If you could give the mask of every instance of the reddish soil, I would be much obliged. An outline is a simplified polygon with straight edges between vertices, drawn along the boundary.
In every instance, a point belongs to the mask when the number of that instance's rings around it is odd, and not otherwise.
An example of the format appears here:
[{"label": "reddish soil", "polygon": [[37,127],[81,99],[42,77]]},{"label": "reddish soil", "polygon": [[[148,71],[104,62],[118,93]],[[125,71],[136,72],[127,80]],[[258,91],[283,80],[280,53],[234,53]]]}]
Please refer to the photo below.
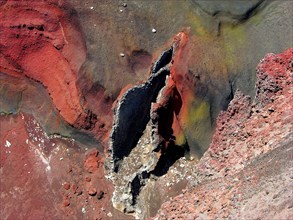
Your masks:
[{"label": "reddish soil", "polygon": [[35,1],[25,1],[20,3],[19,1],[7,1],[5,5],[1,9],[0,19],[1,19],[0,47],[1,51],[0,55],[1,59],[0,71],[19,77],[27,77],[43,84],[47,89],[56,107],[64,119],[70,124],[74,124],[79,117],[86,117],[83,109],[80,103],[80,96],[76,86],[77,74],[86,56],[86,49],[81,30],[77,20],[77,15],[71,12],[73,9],[68,5],[61,1],[52,1],[41,4]]},{"label": "reddish soil", "polygon": [[53,1],[46,2],[26,1],[20,3],[19,1],[7,1],[1,8],[0,18],[1,22],[0,26],[1,30],[0,37],[0,71],[11,76],[22,78],[27,78],[41,84],[47,91],[52,100],[53,104],[63,119],[68,123],[79,129],[89,130],[100,141],[105,144],[109,133],[112,121],[112,112],[111,108],[113,100],[105,92],[105,88],[93,85],[88,90],[88,86],[92,84],[88,79],[83,79],[83,84],[77,85],[80,69],[86,58],[87,51],[84,36],[78,20],[78,15],[71,5],[63,1]]},{"label": "reddish soil", "polygon": [[124,217],[124,215],[113,209],[111,203],[112,186],[104,177],[103,157],[94,149],[89,149],[75,141],[71,139],[64,139],[57,137],[48,137],[36,120],[27,114],[20,113],[15,116],[0,116],[0,134],[1,138],[0,149],[1,205],[1,219],[79,219],[106,219],[110,216],[120,219]]}]

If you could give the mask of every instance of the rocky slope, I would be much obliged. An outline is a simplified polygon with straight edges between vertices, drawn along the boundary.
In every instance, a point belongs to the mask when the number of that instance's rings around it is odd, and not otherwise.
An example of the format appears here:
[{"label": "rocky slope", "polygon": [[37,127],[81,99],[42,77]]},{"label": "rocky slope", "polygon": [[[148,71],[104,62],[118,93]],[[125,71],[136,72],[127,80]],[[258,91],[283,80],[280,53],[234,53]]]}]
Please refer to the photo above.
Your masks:
[{"label": "rocky slope", "polygon": [[[154,1],[150,4],[143,1],[78,1],[74,0],[22,1],[0,1],[0,219],[122,219],[173,218],[182,219],[198,217],[209,218],[235,217],[252,218],[258,210],[259,217],[264,218],[266,212],[270,217],[290,218],[291,202],[290,186],[292,131],[292,48],[292,5],[290,1],[271,1],[263,0],[235,1],[231,4],[221,0],[215,1],[190,0],[184,1]],[[257,64],[268,52],[279,53],[285,51],[280,55],[269,54],[260,63],[255,74]],[[255,210],[255,198],[261,201]]]},{"label": "rocky slope", "polygon": [[293,218],[292,205],[293,192],[292,187],[292,163],[293,117],[292,99],[293,49],[289,49],[282,54],[277,55],[269,54],[261,61],[257,68],[256,95],[253,100],[237,91],[226,112],[221,112],[217,120],[217,127],[211,144],[208,150],[192,170],[189,185],[185,191],[180,195],[163,204],[157,215],[154,219],[213,219],[217,218],[270,219],[289,219]]}]

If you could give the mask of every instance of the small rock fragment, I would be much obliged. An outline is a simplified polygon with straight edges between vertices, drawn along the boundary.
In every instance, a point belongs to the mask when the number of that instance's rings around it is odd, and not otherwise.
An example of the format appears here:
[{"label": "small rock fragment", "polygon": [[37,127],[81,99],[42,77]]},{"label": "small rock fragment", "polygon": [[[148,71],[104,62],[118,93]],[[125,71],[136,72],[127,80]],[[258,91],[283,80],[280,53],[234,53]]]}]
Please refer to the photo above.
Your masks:
[{"label": "small rock fragment", "polygon": [[269,110],[268,111],[271,113],[275,111],[276,110],[272,107],[271,107],[267,109]]},{"label": "small rock fragment", "polygon": [[87,152],[86,158],[84,163],[84,167],[87,172],[92,173],[96,171],[99,167],[99,157],[98,159],[99,152],[97,150],[93,150],[89,152]]},{"label": "small rock fragment", "polygon": [[98,200],[101,200],[104,196],[104,192],[102,191],[100,191],[97,195]]},{"label": "small rock fragment", "polygon": [[83,195],[82,194],[82,190],[78,189],[76,191],[77,196]]},{"label": "small rock fragment", "polygon": [[76,194],[77,192],[78,187],[74,184],[72,186],[73,193]]},{"label": "small rock fragment", "polygon": [[63,187],[65,190],[69,190],[70,188],[70,183],[65,182],[63,185]]},{"label": "small rock fragment", "polygon": [[152,31],[152,33],[156,33],[156,29],[153,28]]},{"label": "small rock fragment", "polygon": [[63,206],[66,207],[70,205],[70,201],[67,199],[66,198],[63,202]]},{"label": "small rock fragment", "polygon": [[88,194],[91,196],[95,196],[97,194],[97,190],[93,187],[88,190]]}]

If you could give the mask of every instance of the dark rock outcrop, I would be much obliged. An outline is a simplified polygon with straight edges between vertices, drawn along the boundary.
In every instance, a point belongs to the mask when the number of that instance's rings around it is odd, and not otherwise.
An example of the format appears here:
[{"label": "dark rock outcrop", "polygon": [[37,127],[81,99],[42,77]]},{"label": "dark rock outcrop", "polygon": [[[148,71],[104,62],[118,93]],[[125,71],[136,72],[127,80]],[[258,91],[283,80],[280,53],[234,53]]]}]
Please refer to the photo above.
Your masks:
[{"label": "dark rock outcrop", "polygon": [[[255,200],[259,201],[260,218],[275,215],[281,218],[293,218],[286,213],[293,210],[288,201],[285,186],[290,189],[290,163],[286,163],[289,159],[292,125],[292,49],[280,55],[269,54],[262,62],[255,76],[254,69],[260,59],[267,53],[279,53],[292,46],[292,0],[272,1],[268,0],[226,1],[187,0],[183,1],[154,1],[126,0],[122,2],[105,0],[93,1],[67,0],[25,1],[0,0],[0,171],[1,193],[0,218],[17,219],[35,218],[62,219],[132,219],[131,214],[141,219],[156,215],[161,204],[170,200],[172,205],[166,206],[167,214],[159,215],[161,219],[181,216],[185,219],[197,217],[193,213],[202,213],[202,218],[238,218],[238,214],[244,218],[255,217]],[[267,155],[269,159],[262,162],[263,166],[252,166],[252,174],[245,171],[236,178],[244,180],[245,184],[238,184],[233,175],[237,175],[250,163],[257,162],[261,155]],[[115,143],[106,162],[106,172],[113,184],[105,179],[104,161],[113,137]],[[173,200],[187,185],[192,192],[180,196]],[[168,50],[152,65],[153,59],[172,44],[172,48]],[[282,174],[272,178],[267,178],[271,170]],[[112,130],[113,109],[116,105],[114,124],[116,131]],[[197,187],[203,181],[211,181],[207,186]],[[263,171],[268,174],[262,181],[258,182]],[[175,44],[171,42],[174,35],[178,33]],[[262,186],[269,186],[269,191],[262,191]],[[244,205],[240,212],[238,204]],[[234,211],[229,212],[231,203]],[[129,84],[137,85],[130,87],[124,88]],[[240,195],[247,195],[243,201]]]},{"label": "dark rock outcrop", "polygon": [[134,148],[142,135],[150,118],[151,103],[156,101],[159,92],[165,84],[166,76],[170,74],[169,70],[166,66],[171,62],[172,54],[172,48],[165,51],[154,65],[151,72],[151,75],[147,82],[143,84],[127,90],[118,102],[114,112],[114,119],[113,126],[110,138],[110,149],[111,147],[115,173],[117,172],[119,167],[119,163],[124,157],[129,155],[130,151]]},{"label": "dark rock outcrop", "polygon": [[172,47],[161,54],[161,55],[151,68],[151,74],[147,82],[143,84],[127,90],[118,100],[114,112],[114,117],[113,126],[110,138],[110,156],[107,160],[108,177],[113,181],[114,186],[113,199],[112,197],[113,204],[117,209],[140,218],[147,216],[148,209],[141,194],[146,188],[151,187],[149,190],[155,190],[149,183],[150,180],[155,180],[167,173],[170,167],[180,158],[185,156],[189,149],[184,133],[181,127],[178,119],[181,108],[182,102],[180,95],[173,80],[175,76],[170,74],[170,70],[180,55],[182,44],[184,33],[180,33],[174,40]]}]

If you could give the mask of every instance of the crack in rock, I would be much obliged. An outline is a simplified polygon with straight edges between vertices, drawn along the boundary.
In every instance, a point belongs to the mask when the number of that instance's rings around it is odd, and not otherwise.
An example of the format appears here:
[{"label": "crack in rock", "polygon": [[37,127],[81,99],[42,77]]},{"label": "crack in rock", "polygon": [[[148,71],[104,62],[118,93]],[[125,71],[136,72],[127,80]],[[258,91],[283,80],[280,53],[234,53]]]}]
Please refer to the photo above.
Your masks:
[{"label": "crack in rock", "polygon": [[129,155],[130,151],[134,148],[142,135],[150,118],[151,103],[155,101],[159,92],[165,84],[166,76],[170,74],[170,69],[166,66],[171,62],[173,47],[163,53],[159,59],[153,66],[150,77],[146,83],[133,87],[126,92],[118,103],[114,111],[114,115],[113,126],[110,138],[110,148],[112,152],[113,171],[117,172],[120,164],[124,157]]},{"label": "crack in rock", "polygon": [[[152,185],[152,182],[167,173],[170,167],[180,158],[184,156],[189,149],[183,130],[177,127],[180,127],[177,119],[182,103],[181,97],[177,90],[176,86],[170,75],[170,69],[173,61],[176,45],[176,41],[171,48],[163,52],[151,69],[151,75],[146,83],[136,86],[126,91],[117,103],[114,111],[114,115],[112,131],[110,137],[110,156],[106,161],[105,165],[108,173],[108,178],[112,180],[115,188],[113,194],[112,201],[115,208],[125,213],[131,214],[138,218],[146,217],[146,209],[144,199],[140,197],[140,193],[146,185]],[[175,122],[177,126],[175,130],[179,130],[183,136],[181,145],[177,144],[173,128]]]}]

